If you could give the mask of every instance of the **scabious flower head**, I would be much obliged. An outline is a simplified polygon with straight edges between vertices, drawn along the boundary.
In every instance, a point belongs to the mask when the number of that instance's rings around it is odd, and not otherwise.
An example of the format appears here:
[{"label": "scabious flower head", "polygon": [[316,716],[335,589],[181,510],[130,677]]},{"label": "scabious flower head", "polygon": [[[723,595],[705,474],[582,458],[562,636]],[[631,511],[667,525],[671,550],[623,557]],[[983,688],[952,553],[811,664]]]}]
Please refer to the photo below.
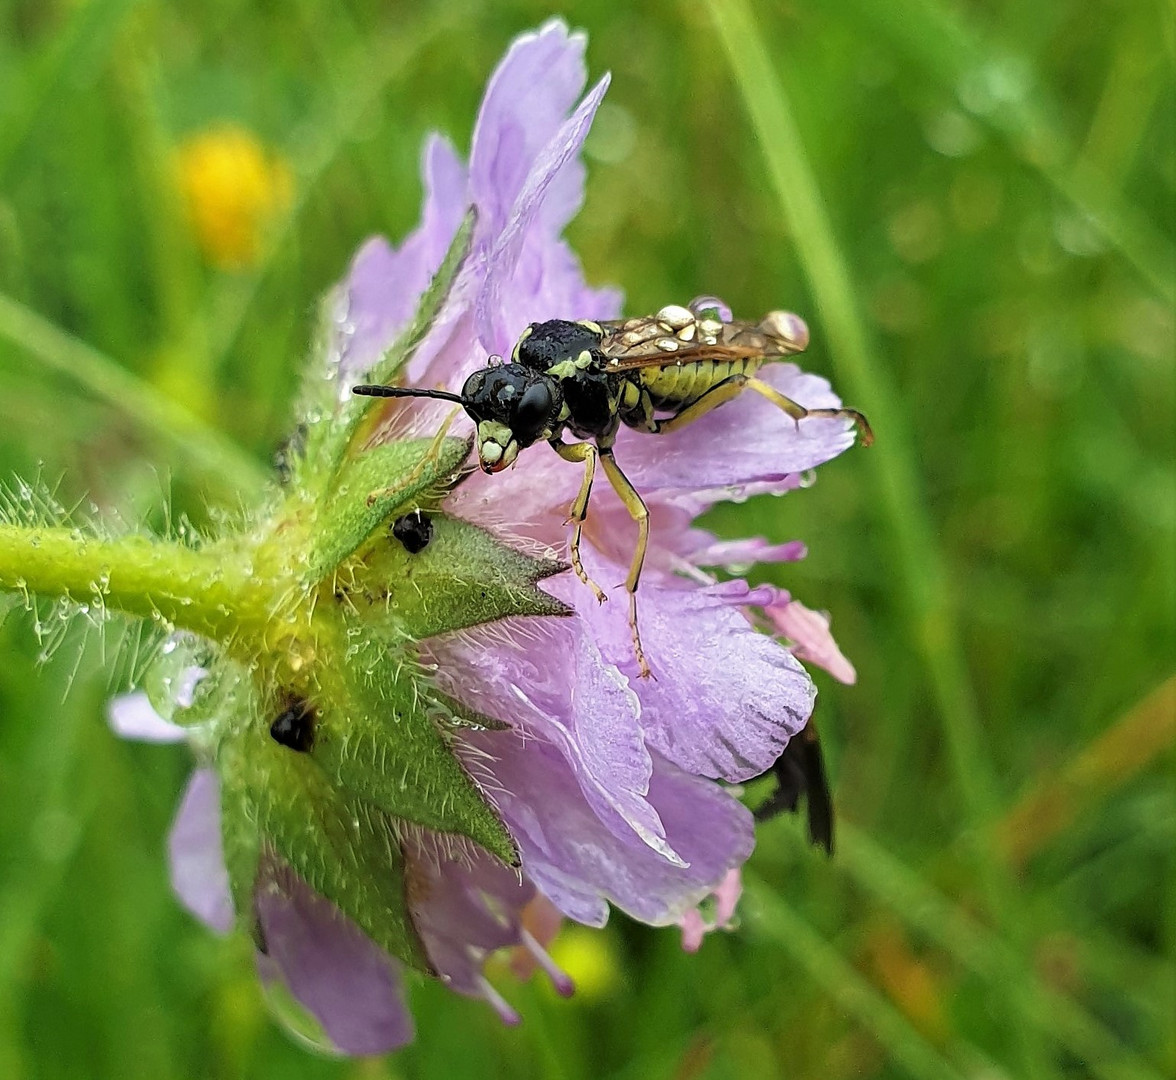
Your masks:
[{"label": "scabious flower head", "polygon": [[[316,635],[289,620],[258,628],[268,653],[227,645],[223,661],[210,660],[191,637],[174,638],[152,692],[115,701],[111,718],[123,734],[188,740],[201,760],[179,811],[169,844],[173,884],[190,911],[221,932],[240,921],[255,936],[262,979],[283,986],[319,1023],[329,1046],[352,1055],[388,1051],[413,1037],[401,976],[406,965],[442,978],[454,991],[488,1000],[508,1022],[518,1017],[483,975],[484,959],[500,948],[523,950],[566,992],[571,986],[544,950],[561,917],[602,927],[612,906],[647,924],[681,926],[688,949],[734,916],[741,867],[754,847],[753,817],[726,787],[767,771],[810,716],[816,691],[792,649],[754,626],[766,622],[844,678],[846,665],[819,619],[776,588],[716,577],[713,569],[801,558],[801,545],[719,540],[693,522],[719,500],[797,488],[800,476],[852,444],[844,421],[817,417],[798,425],[768,402],[748,393],[673,434],[654,437],[622,428],[615,456],[650,507],[652,534],[641,589],[641,631],[655,678],[640,679],[623,601],[600,604],[565,568],[568,513],[582,470],[538,446],[500,475],[461,474],[469,422],[442,402],[400,398],[368,412],[350,480],[310,510],[286,510],[274,532],[286,538],[364,515],[345,499],[376,487],[373,461],[398,481],[397,495],[365,500],[372,515],[426,507],[435,532],[416,552],[371,529],[353,548],[311,539],[296,565],[329,568],[309,616]],[[425,203],[420,226],[398,246],[371,239],[327,302],[326,363],[309,381],[320,397],[291,468],[295,488],[316,470],[332,418],[356,406],[349,387],[372,378],[408,325],[473,207],[468,253],[399,375],[408,384],[453,390],[536,319],[615,319],[622,303],[615,289],[589,287],[561,232],[581,204],[585,169],[577,158],[608,79],[585,94],[584,40],[554,21],[515,41],[486,88],[467,165],[443,137],[430,137],[424,152]],[[586,570],[606,588],[623,582],[637,533],[626,509],[599,484],[582,544]],[[779,362],[762,377],[810,409],[839,406],[826,381]],[[250,560],[259,574],[273,554]]]}]

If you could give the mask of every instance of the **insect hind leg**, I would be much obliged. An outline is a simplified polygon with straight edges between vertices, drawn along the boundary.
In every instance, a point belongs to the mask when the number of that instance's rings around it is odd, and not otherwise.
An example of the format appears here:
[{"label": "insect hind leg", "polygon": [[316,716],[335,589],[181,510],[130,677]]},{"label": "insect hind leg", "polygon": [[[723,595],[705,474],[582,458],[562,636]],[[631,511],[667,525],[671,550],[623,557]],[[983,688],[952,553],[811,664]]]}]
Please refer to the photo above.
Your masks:
[{"label": "insect hind leg", "polygon": [[871,445],[874,438],[872,430],[865,416],[857,410],[842,408],[835,409],[831,408],[808,409],[782,394],[769,384],[758,378],[744,376],[747,388],[753,390],[783,410],[798,423],[802,419],[818,417],[848,419],[853,423],[859,434],[863,446]]},{"label": "insect hind leg", "polygon": [[816,417],[848,419],[854,424],[860,435],[863,447],[873,443],[873,433],[865,416],[856,410],[823,408],[809,409],[792,400],[761,379],[744,374],[734,374],[711,387],[697,399],[673,416],[655,422],[654,433],[668,433],[688,425],[714,409],[736,397],[746,389],[755,391],[778,407],[798,423],[804,419]]}]

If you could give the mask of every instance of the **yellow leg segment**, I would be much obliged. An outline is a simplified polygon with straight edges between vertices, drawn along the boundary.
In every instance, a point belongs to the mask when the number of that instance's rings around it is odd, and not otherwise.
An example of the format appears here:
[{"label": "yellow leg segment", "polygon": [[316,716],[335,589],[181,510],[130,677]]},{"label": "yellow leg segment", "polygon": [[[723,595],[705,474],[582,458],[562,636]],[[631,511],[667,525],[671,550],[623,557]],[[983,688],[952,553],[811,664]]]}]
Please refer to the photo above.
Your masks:
[{"label": "yellow leg segment", "polygon": [[572,566],[579,579],[592,590],[598,602],[603,602],[608,598],[603,590],[587,575],[581,560],[580,547],[583,524],[587,514],[590,495],[599,453],[597,447],[587,442],[567,444],[554,439],[550,444],[560,457],[570,462],[585,464],[585,470],[580,489],[571,507],[568,519],[574,526],[569,549]]},{"label": "yellow leg segment", "polygon": [[641,678],[650,677],[651,671],[642,648],[637,618],[637,590],[648,545],[649,529],[649,513],[646,504],[616,463],[611,449],[601,449],[600,454],[601,463],[613,488],[638,526],[638,538],[625,586],[629,596],[629,620],[635,655],[639,665]]},{"label": "yellow leg segment", "polygon": [[674,416],[657,423],[656,433],[667,433],[685,426],[721,405],[735,398],[745,389],[751,389],[773,403],[798,423],[803,419],[813,417],[841,418],[851,420],[859,432],[863,446],[869,446],[873,441],[873,433],[864,415],[854,409],[807,409],[779,392],[769,384],[754,376],[738,374],[731,376],[712,387],[690,405]]}]

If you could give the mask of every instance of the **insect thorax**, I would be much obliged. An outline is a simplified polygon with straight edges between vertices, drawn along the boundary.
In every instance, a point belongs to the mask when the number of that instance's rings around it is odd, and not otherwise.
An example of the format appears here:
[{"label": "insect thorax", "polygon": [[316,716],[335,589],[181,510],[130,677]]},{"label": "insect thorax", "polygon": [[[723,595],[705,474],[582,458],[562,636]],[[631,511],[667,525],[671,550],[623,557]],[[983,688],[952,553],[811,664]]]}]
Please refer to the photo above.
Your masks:
[{"label": "insect thorax", "polygon": [[595,366],[587,366],[560,376],[564,402],[568,412],[565,424],[579,438],[607,438],[615,432],[620,422],[619,410],[622,381],[619,377],[607,374]]}]

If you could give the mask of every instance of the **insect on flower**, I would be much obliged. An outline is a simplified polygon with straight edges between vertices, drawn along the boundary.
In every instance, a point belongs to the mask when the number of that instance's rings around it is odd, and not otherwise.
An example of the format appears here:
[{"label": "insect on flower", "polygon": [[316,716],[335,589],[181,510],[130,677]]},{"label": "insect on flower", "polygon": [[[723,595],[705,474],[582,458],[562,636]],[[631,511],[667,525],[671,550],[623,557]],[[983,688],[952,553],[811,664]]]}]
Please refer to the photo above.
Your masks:
[{"label": "insect on flower", "polygon": [[[569,558],[577,575],[602,603],[607,594],[586,574],[579,551],[597,462],[638,527],[638,538],[625,584],[634,650],[643,678],[652,674],[641,645],[636,596],[648,544],[649,514],[645,502],[614,459],[613,445],[621,423],[648,434],[664,434],[681,428],[749,389],[760,394],[798,422],[814,416],[852,420],[866,446],[874,438],[865,416],[853,409],[807,409],[755,376],[763,364],[803,352],[810,341],[806,323],[793,313],[773,311],[756,324],[733,320],[724,304],[705,296],[686,307],[668,304],[653,316],[606,322],[554,320],[529,325],[515,346],[509,364],[496,357],[468,377],[460,393],[382,385],[356,385],[352,392],[361,396],[434,398],[459,403],[477,426],[476,442],[481,469],[494,474],[513,464],[521,450],[543,439],[566,461],[584,464],[584,477],[568,517],[573,527]],[[580,441],[564,442],[565,429]]]}]

